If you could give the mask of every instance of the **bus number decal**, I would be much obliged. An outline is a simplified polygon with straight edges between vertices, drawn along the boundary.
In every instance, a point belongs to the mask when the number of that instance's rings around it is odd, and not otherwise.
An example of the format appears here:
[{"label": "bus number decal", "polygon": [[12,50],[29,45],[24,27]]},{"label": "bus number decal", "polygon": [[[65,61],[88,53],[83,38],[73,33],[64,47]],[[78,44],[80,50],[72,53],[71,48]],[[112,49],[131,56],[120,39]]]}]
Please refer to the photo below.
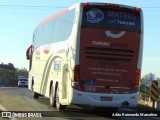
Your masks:
[{"label": "bus number decal", "polygon": [[60,71],[61,69],[61,62],[59,61],[54,61],[54,70],[56,71]]}]

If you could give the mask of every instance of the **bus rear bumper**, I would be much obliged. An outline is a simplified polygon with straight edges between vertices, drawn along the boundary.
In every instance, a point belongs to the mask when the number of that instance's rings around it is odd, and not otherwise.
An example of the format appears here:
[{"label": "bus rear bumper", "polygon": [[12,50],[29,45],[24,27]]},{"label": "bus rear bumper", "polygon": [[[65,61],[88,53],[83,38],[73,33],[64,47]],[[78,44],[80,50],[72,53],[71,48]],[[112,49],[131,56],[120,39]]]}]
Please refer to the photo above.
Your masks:
[{"label": "bus rear bumper", "polygon": [[82,92],[77,90],[73,90],[73,94],[72,95],[74,96],[70,96],[70,100],[69,98],[70,105],[71,104],[86,105],[98,107],[135,107],[138,103],[138,93],[124,94],[104,94],[96,93],[86,92]]}]

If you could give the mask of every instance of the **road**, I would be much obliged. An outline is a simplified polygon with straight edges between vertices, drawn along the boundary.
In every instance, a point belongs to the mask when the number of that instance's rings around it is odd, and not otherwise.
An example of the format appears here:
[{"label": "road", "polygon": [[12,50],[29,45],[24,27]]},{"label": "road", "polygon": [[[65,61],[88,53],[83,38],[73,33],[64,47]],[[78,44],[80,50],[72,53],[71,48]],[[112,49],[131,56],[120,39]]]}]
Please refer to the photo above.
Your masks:
[{"label": "road", "polygon": [[[146,117],[140,116],[142,117],[135,116],[140,114],[133,111],[134,110],[120,108],[118,111],[118,113],[111,114],[109,110],[101,110],[94,112],[87,111],[87,110],[73,105],[67,106],[66,110],[64,111],[58,111],[54,108],[50,106],[49,101],[49,99],[44,97],[40,97],[39,99],[33,99],[32,94],[32,92],[26,88],[22,88],[15,87],[11,88],[0,88],[0,111],[13,111],[17,114],[14,115],[18,115],[21,117],[11,118],[9,119],[14,120],[29,120],[55,120],[107,120],[128,120],[126,119],[135,120],[144,120],[142,119],[148,120],[152,120],[150,119],[156,120],[160,120],[158,117]],[[33,113],[38,113],[36,114],[43,117],[41,118],[34,118],[36,117],[25,118],[25,117],[27,113],[27,116],[32,114],[33,116]],[[130,111],[132,111],[131,115],[136,115],[133,117],[127,117],[123,115],[129,115]]]}]

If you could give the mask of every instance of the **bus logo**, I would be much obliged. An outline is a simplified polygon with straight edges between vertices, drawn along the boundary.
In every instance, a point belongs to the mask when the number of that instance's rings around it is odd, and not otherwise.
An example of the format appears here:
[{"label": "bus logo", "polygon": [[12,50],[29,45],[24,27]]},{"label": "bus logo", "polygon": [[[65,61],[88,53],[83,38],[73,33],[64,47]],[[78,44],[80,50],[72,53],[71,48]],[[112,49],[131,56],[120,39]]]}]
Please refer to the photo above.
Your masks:
[{"label": "bus logo", "polygon": [[96,8],[92,8],[94,9],[89,10],[86,15],[87,15],[87,21],[91,22],[92,23],[98,23],[102,20],[104,19],[104,13],[100,10]]}]

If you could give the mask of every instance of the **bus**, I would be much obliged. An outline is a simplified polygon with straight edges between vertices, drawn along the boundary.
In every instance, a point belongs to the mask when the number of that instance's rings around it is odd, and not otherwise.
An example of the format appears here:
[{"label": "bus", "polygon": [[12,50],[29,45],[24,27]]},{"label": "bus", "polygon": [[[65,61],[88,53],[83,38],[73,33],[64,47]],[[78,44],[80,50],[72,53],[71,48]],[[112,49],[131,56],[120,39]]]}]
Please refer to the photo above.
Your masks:
[{"label": "bus", "polygon": [[29,79],[28,88],[33,91],[33,97],[38,99],[41,95],[48,98],[51,105],[59,110],[64,110],[69,105],[89,106],[93,108],[101,107],[118,109],[120,107],[135,107],[138,102],[138,90],[141,71],[143,44],[143,16],[141,8],[126,5],[105,3],[93,3],[88,2],[86,3],[78,3],[70,7],[50,16],[39,23],[36,28],[33,35],[33,41],[26,51],[26,56],[29,61]]}]

